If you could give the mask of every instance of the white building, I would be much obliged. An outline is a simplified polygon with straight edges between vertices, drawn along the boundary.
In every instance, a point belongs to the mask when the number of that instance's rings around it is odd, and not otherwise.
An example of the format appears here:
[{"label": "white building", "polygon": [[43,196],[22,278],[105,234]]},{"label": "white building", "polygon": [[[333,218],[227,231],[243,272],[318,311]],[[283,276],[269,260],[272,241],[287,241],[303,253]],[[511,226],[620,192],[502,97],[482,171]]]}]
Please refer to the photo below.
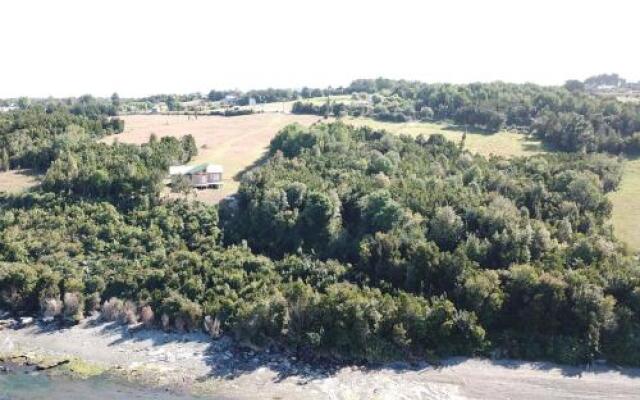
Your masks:
[{"label": "white building", "polygon": [[0,112],[7,112],[17,110],[19,107],[17,105],[13,104],[9,104],[8,106],[0,106]]},{"label": "white building", "polygon": [[189,180],[192,186],[196,188],[207,188],[211,187],[215,188],[219,188],[223,186],[223,167],[220,165],[206,163],[192,166],[187,165],[169,166],[169,177],[180,176],[186,176]]},{"label": "white building", "polygon": [[237,105],[238,99],[238,97],[234,95],[226,95],[220,102],[222,106],[233,106]]}]

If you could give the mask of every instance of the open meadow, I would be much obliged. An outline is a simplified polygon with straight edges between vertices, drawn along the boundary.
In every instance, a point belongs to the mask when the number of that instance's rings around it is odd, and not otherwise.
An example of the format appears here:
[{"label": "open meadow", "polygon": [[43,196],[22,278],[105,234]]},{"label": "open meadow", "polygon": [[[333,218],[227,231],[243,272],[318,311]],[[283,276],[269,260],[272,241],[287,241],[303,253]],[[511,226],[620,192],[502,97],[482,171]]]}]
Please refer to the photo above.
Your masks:
[{"label": "open meadow", "polygon": [[640,252],[640,159],[634,159],[625,162],[623,177],[620,187],[616,192],[610,194],[610,199],[613,204],[612,222],[617,237],[627,243],[631,251]]},{"label": "open meadow", "polygon": [[108,143],[118,140],[123,143],[146,143],[152,133],[159,138],[165,136],[180,137],[187,134],[193,135],[198,147],[198,154],[190,163],[195,164],[207,162],[223,165],[224,169],[224,188],[217,190],[196,190],[196,198],[207,203],[215,203],[236,191],[239,183],[234,178],[237,174],[253,164],[263,155],[270,141],[280,129],[291,123],[297,122],[304,125],[309,125],[317,121],[320,117],[304,115],[293,115],[278,113],[264,113],[236,117],[202,116],[196,119],[183,115],[136,115],[124,116],[125,128],[123,133],[101,139]]},{"label": "open meadow", "polygon": [[[518,133],[503,130],[493,134],[468,131],[465,144],[467,150],[486,156],[493,155],[508,157],[533,155],[543,152],[540,142]],[[459,143],[463,137],[464,131],[459,128],[442,123],[414,122],[399,123],[378,121],[368,118],[348,118],[345,122],[358,126],[367,126],[377,129],[384,129],[390,132],[412,136],[422,134],[426,136],[433,134],[441,134],[447,139]]]},{"label": "open meadow", "polygon": [[35,187],[39,182],[38,176],[34,174],[29,170],[22,169],[20,170],[13,170],[0,172],[0,192],[14,193],[18,193],[30,188]]}]

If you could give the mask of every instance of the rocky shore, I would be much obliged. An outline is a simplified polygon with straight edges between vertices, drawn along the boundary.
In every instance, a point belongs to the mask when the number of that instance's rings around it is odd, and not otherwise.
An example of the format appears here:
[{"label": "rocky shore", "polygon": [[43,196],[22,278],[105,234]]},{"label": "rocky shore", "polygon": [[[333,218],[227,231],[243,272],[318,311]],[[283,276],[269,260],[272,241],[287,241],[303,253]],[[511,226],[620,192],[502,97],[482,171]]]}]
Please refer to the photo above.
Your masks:
[{"label": "rocky shore", "polygon": [[556,399],[601,398],[635,399],[640,391],[640,371],[635,369],[616,369],[603,365],[588,370],[545,363],[529,363],[513,361],[497,361],[457,358],[446,360],[438,368],[424,363],[412,365],[398,363],[376,367],[313,365],[291,356],[239,348],[228,336],[215,340],[201,333],[178,334],[102,322],[94,316],[73,327],[64,328],[31,319],[0,321],[0,362],[4,365],[21,364],[50,373],[63,373],[79,378],[101,374],[113,374],[129,380],[164,388],[171,391],[213,395],[221,398],[254,399],[479,399],[538,398]]}]

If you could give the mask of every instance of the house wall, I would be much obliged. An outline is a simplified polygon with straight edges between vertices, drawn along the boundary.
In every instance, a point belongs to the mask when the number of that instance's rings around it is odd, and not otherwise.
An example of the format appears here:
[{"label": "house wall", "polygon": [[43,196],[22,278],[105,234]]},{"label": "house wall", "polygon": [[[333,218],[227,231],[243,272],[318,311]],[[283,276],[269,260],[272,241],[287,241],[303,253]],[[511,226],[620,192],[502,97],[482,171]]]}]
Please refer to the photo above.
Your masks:
[{"label": "house wall", "polygon": [[208,183],[206,174],[194,174],[192,175],[191,176],[191,181],[193,185],[205,185]]},{"label": "house wall", "polygon": [[208,182],[213,183],[220,182],[222,179],[222,174],[220,173],[209,173],[208,176]]}]

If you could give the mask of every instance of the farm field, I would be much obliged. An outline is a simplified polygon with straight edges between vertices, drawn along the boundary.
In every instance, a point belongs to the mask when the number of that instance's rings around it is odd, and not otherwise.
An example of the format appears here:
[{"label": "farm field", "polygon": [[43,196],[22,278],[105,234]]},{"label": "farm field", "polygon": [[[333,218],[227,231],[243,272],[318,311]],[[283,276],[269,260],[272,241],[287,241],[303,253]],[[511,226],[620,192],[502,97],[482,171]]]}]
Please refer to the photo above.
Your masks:
[{"label": "farm field", "polygon": [[0,192],[17,193],[36,186],[39,182],[38,176],[32,173],[30,170],[23,169],[21,170],[13,170],[2,172],[0,172]]},{"label": "farm field", "polygon": [[640,252],[640,159],[635,159],[626,162],[622,181],[619,190],[609,195],[613,205],[612,221],[617,237],[626,242],[631,250],[635,252]]},{"label": "farm field", "polygon": [[193,135],[198,147],[198,154],[190,164],[209,162],[224,165],[224,188],[217,190],[196,190],[196,198],[207,203],[215,203],[236,191],[239,183],[234,179],[235,175],[251,165],[261,157],[273,136],[286,125],[297,122],[307,126],[319,120],[319,116],[295,115],[276,113],[265,113],[237,117],[203,116],[196,119],[182,115],[165,116],[161,115],[136,115],[124,116],[125,128],[123,133],[107,137],[101,140],[110,143],[116,140],[123,143],[143,143],[148,141],[151,134],[155,134],[159,138],[165,136],[180,137],[187,134]]},{"label": "farm field", "polygon": [[[544,151],[539,141],[531,139],[524,135],[504,130],[494,134],[489,134],[470,132],[467,133],[466,144],[466,148],[471,151],[487,156],[492,154],[506,157],[534,155]],[[445,124],[422,122],[412,122],[400,123],[376,121],[369,118],[349,118],[344,121],[357,126],[367,126],[378,129],[384,129],[394,133],[415,136],[422,134],[426,136],[437,133],[441,134],[447,139],[459,143],[462,138],[464,131]]]}]

